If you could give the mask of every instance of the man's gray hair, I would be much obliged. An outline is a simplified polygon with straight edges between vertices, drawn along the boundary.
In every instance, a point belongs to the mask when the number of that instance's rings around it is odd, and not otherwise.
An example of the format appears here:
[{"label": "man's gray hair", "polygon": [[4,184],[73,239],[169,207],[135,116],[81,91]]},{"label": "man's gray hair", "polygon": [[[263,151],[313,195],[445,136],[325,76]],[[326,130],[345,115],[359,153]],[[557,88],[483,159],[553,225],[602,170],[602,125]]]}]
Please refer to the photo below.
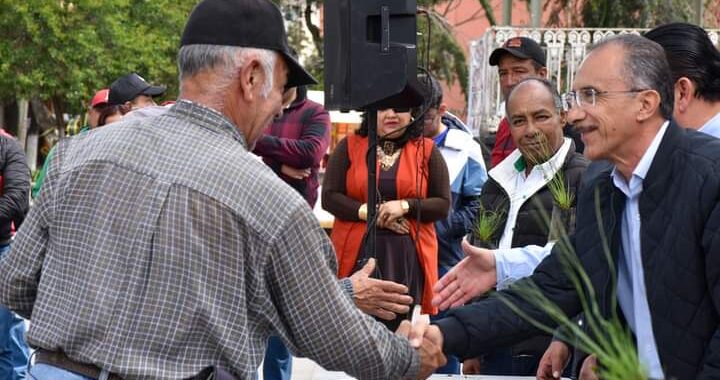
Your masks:
[{"label": "man's gray hair", "polygon": [[595,50],[607,45],[616,44],[622,46],[625,52],[623,75],[623,81],[629,86],[628,90],[645,90],[649,89],[657,91],[660,96],[660,113],[666,120],[672,117],[674,102],[674,85],[671,73],[664,50],[659,44],[644,37],[633,34],[624,34],[605,39],[591,46],[589,51]]},{"label": "man's gray hair", "polygon": [[257,58],[260,62],[267,78],[261,91],[262,97],[267,97],[272,89],[274,80],[274,68],[278,54],[273,51],[264,49],[230,46],[199,44],[182,46],[178,54],[178,63],[180,74],[180,82],[206,70],[217,70],[221,79],[215,86],[218,93],[223,93],[238,74],[241,68],[252,58]]}]

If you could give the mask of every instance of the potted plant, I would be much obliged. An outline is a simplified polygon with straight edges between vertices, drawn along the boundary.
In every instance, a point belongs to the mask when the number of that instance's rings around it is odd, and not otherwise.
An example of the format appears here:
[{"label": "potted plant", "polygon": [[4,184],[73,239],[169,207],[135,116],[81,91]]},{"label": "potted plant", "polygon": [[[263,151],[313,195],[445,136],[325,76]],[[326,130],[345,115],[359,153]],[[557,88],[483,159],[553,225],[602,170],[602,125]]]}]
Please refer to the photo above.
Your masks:
[{"label": "potted plant", "polygon": [[498,228],[503,224],[504,218],[504,212],[497,210],[488,210],[481,206],[478,211],[478,215],[471,236],[470,243],[475,246],[484,248],[493,249],[497,248],[495,243],[495,239]]}]

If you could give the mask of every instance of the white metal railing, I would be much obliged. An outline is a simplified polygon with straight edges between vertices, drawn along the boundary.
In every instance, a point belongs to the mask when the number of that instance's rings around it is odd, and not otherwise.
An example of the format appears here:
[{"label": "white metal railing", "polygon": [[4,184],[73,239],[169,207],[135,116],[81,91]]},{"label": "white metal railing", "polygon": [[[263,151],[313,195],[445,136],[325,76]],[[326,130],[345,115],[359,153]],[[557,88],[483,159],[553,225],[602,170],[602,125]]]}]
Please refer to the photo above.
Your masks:
[{"label": "white metal railing", "polygon": [[[508,39],[518,36],[529,37],[540,43],[546,52],[548,75],[558,86],[558,91],[562,93],[567,91],[573,82],[575,73],[585,55],[588,46],[609,36],[629,33],[640,34],[648,29],[618,28],[614,29],[598,28],[529,28],[507,27],[491,27],[478,39],[471,42],[470,49],[468,117],[467,124],[478,136],[495,130],[504,113],[498,79],[497,68],[489,65],[489,57],[493,50],[502,45]],[[717,46],[720,39],[720,30],[707,30],[711,41]]]}]

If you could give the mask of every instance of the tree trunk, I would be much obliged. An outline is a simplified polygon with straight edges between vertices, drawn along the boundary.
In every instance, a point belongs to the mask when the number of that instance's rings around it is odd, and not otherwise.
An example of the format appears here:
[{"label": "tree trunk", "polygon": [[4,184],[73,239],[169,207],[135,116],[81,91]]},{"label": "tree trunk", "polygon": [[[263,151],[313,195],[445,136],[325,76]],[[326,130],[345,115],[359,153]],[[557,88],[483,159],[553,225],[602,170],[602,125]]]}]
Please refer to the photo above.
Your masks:
[{"label": "tree trunk", "polygon": [[52,99],[54,111],[55,111],[55,119],[57,131],[59,139],[64,138],[65,134],[65,129],[66,125],[65,124],[64,117],[65,105],[61,98],[55,95]]},{"label": "tree trunk", "polygon": [[26,151],[26,155],[29,167],[32,174],[37,168],[37,161],[38,151],[39,135],[36,133],[30,133],[27,137]]},{"label": "tree trunk", "polygon": [[312,9],[313,1],[307,1],[306,6],[304,12],[304,17],[306,26],[312,35],[312,39],[317,51],[320,58],[323,58],[324,54],[323,45],[323,41],[320,33],[320,29],[312,23]]},{"label": "tree trunk", "polygon": [[17,138],[24,150],[26,146],[26,140],[29,127],[29,123],[28,112],[29,104],[26,99],[17,99],[18,119]]},{"label": "tree trunk", "polygon": [[0,128],[6,128],[5,121],[5,104],[2,102],[0,102]]},{"label": "tree trunk", "polygon": [[38,126],[40,130],[41,136],[46,131],[50,129],[54,129],[56,125],[54,117],[50,111],[45,105],[41,99],[37,97],[33,97],[30,102],[31,103],[33,115]]}]

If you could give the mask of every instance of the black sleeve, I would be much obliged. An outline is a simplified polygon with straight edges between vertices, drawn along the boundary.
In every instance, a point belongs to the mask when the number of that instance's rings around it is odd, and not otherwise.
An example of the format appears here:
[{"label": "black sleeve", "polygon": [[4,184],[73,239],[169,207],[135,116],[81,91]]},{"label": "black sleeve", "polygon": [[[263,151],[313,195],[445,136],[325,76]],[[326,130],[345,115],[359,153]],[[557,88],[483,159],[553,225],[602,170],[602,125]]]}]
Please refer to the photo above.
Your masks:
[{"label": "black sleeve", "polygon": [[532,318],[551,328],[557,325],[550,316],[521,297],[516,290],[517,286],[533,281],[548,299],[557,305],[569,316],[575,316],[581,309],[580,302],[575,289],[563,271],[558,255],[559,244],[556,244],[552,252],[536,269],[533,275],[519,281],[508,289],[499,292],[479,302],[451,310],[447,317],[436,322],[444,335],[443,352],[464,358],[477,357],[497,347],[512,345],[537,334],[541,331],[527,320],[518,315],[499,298],[499,293]]},{"label": "black sleeve", "polygon": [[410,209],[407,216],[412,218],[416,218],[418,206],[420,208],[420,222],[432,222],[446,218],[450,207],[450,191],[449,178],[447,166],[441,154],[437,148],[433,146],[428,164],[429,168],[427,194],[427,198],[423,199],[408,199]]},{"label": "black sleeve", "polygon": [[28,211],[29,205],[30,177],[30,172],[24,151],[18,142],[12,138],[1,136],[0,141],[2,155],[1,159],[3,184],[0,199],[0,225],[5,225],[15,220],[17,228]]}]

